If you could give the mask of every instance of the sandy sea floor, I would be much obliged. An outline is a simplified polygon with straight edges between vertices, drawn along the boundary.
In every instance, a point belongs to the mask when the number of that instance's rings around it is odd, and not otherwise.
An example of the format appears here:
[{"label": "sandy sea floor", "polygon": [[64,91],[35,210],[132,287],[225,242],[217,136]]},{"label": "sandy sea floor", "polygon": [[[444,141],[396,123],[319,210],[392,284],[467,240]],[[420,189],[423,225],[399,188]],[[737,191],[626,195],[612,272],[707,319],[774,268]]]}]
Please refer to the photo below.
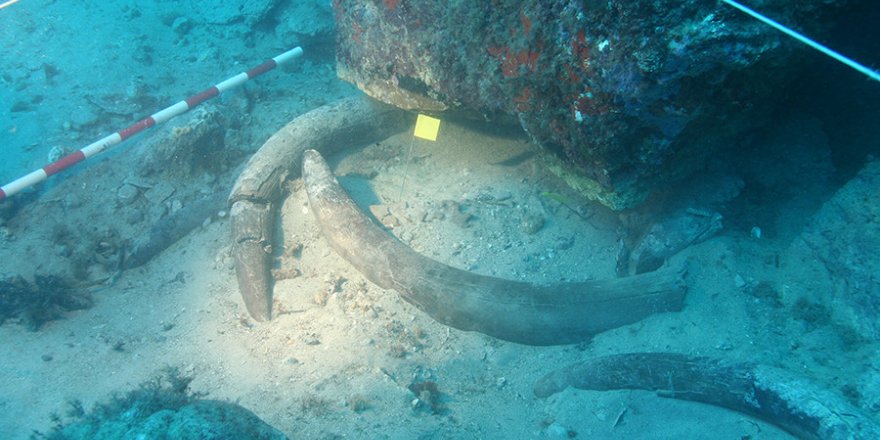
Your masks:
[{"label": "sandy sea floor", "polygon": [[[79,399],[88,407],[130,390],[172,365],[195,377],[191,388],[212,398],[237,402],[292,438],[590,438],[787,439],[790,435],[762,421],[711,406],[662,398],[644,391],[593,392],[570,389],[546,399],[533,397],[532,384],[546,373],[584,358],[633,351],[666,351],[752,361],[784,367],[837,391],[861,383],[877,346],[873,343],[850,344],[838,325],[809,323],[790,308],[800,294],[826,288],[828,279],[805,262],[813,257],[791,244],[805,223],[837,189],[830,183],[770,206],[757,204],[752,216],[740,214],[719,234],[672,257],[670,266],[690,260],[689,290],[683,311],[657,314],[637,323],[608,331],[577,345],[533,348],[445,327],[400,299],[395,292],[374,286],[329,248],[312,216],[300,180],[294,180],[280,210],[275,294],[278,314],[269,324],[250,320],[238,292],[230,254],[229,225],[224,219],[207,222],[144,265],[90,288],[96,303],[89,309],[74,311],[33,331],[11,319],[0,327],[0,437],[26,439],[33,430],[49,430],[51,413],[64,413],[68,400]],[[515,131],[444,120],[437,142],[414,141],[409,132],[328,159],[355,200],[394,223],[393,233],[422,254],[453,266],[494,276],[538,282],[614,277],[620,236],[618,215],[575,195],[543,166],[536,147]],[[191,17],[196,24],[187,36],[152,34],[172,8],[166,1],[146,6],[24,1],[0,11],[0,40],[15,43],[2,56],[5,82],[21,89],[0,92],[4,105],[19,101],[29,108],[7,114],[0,123],[5,150],[16,154],[0,171],[5,181],[44,164],[51,147],[79,148],[111,131],[277,54],[285,45],[268,33],[242,38],[244,24],[208,26]],[[356,91],[333,77],[331,59],[308,56],[296,66],[274,72],[224,99],[224,112],[243,114],[236,137],[250,153],[293,116]],[[41,262],[14,257],[23,249],[43,245],[47,231],[11,220],[0,246],[4,275],[31,273],[61,256],[47,249]],[[115,222],[125,208],[84,195],[66,223]],[[127,172],[101,174],[82,172],[52,185],[89,185],[112,196]],[[141,63],[136,75],[120,68],[145,40],[109,37],[130,33],[150,36],[152,63]],[[435,409],[417,401],[411,383],[434,381],[441,396]],[[218,173],[210,188],[230,188],[240,164]],[[760,282],[777,291],[782,306],[752,293]],[[132,117],[102,110],[94,102],[131,109]],[[82,167],[110,167],[124,152]],[[581,214],[567,208],[547,193],[563,195]],[[767,232],[759,239],[749,233],[757,224]],[[81,63],[85,54],[102,54],[86,66]],[[124,19],[139,7],[140,18]],[[37,197],[35,205],[53,203]]]}]

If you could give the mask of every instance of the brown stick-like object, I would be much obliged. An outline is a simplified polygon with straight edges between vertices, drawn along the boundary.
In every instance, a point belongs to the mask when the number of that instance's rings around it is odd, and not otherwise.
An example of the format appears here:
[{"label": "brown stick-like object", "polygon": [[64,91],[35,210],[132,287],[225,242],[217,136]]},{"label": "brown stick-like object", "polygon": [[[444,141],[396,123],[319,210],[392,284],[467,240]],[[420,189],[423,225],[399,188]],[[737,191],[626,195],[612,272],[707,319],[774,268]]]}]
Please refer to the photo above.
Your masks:
[{"label": "brown stick-like object", "polygon": [[701,402],[726,408],[762,419],[804,439],[838,440],[880,439],[880,427],[875,421],[837,394],[819,387],[808,380],[778,368],[746,362],[736,362],[706,357],[697,357],[671,353],[630,353],[599,357],[572,365],[546,375],[534,385],[534,394],[539,397],[547,397],[570,387],[587,390],[641,389],[658,392],[661,396]]},{"label": "brown stick-like object", "polygon": [[420,255],[384,231],[362,212],[340,185],[319,153],[310,149],[303,154],[303,177],[311,208],[325,237],[336,251],[372,282],[386,289],[395,289],[403,298],[440,322],[461,330],[476,331],[505,340],[532,345],[553,345],[581,341],[599,332],[638,321],[655,312],[680,310],[685,296],[684,270],[663,270],[630,277],[550,285],[540,285],[485,276],[454,268]]},{"label": "brown stick-like object", "polygon": [[296,118],[269,138],[248,163],[236,182],[228,199],[233,247],[232,251],[239,288],[249,314],[257,321],[271,320],[272,301],[271,292],[271,248],[276,210],[282,199],[282,183],[297,176],[303,151],[309,148],[319,150],[329,154],[347,148],[363,145],[383,139],[404,130],[415,119],[406,112],[365,97],[356,97],[340,100],[311,111]]}]

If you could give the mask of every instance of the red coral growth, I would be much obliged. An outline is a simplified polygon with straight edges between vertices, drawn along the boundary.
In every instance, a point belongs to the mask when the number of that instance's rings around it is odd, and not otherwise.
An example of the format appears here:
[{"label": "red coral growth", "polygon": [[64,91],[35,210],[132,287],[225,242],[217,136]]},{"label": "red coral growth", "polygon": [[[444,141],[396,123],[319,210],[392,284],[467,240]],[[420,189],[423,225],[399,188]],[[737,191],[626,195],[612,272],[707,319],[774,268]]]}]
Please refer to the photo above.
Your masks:
[{"label": "red coral growth", "polygon": [[585,88],[586,92],[583,93],[577,98],[572,106],[572,114],[576,119],[575,111],[579,112],[581,115],[594,116],[610,113],[612,110],[612,97],[608,94],[597,92],[589,92],[589,88]]},{"label": "red coral growth", "polygon": [[513,99],[517,111],[523,112],[527,111],[531,109],[531,105],[532,95],[530,87],[525,87],[521,90],[521,94]]},{"label": "red coral growth", "polygon": [[502,64],[502,74],[506,77],[511,77],[518,76],[520,66],[525,65],[529,66],[530,70],[534,70],[534,64],[529,61],[537,58],[537,53],[533,56],[529,50],[524,50],[517,53],[513,53],[509,51],[503,55]]},{"label": "red coral growth", "polygon": [[570,83],[580,83],[581,79],[579,75],[577,74],[575,69],[569,64],[563,64],[564,74],[561,73],[559,76],[559,81],[566,81]]},{"label": "red coral growth", "polygon": [[361,38],[362,33],[363,34],[364,30],[358,23],[354,22],[353,24],[352,22],[352,29],[351,38],[355,43],[360,44],[362,43]]},{"label": "red coral growth", "polygon": [[498,46],[491,46],[487,48],[487,52],[493,57],[497,59],[501,60],[503,55],[509,51],[509,47],[505,46],[500,47]]},{"label": "red coral growth", "polygon": [[393,12],[397,7],[399,3],[399,0],[384,0],[385,5],[389,10]]},{"label": "red coral growth", "polygon": [[338,27],[342,20],[342,19],[346,11],[341,5],[340,0],[333,0],[332,4],[335,14],[335,19]]},{"label": "red coral growth", "polygon": [[532,23],[531,19],[527,16],[526,16],[524,12],[520,11],[520,19],[524,32],[524,34],[528,35],[532,27]]},{"label": "red coral growth", "polygon": [[571,43],[572,54],[575,56],[578,62],[578,66],[583,68],[585,65],[589,57],[589,46],[586,40],[585,34],[584,30],[580,30],[577,36]]},{"label": "red coral growth", "polygon": [[537,67],[537,61],[543,49],[543,44],[539,43],[538,48],[534,50],[529,49],[528,54],[528,64],[530,72],[534,72]]},{"label": "red coral growth", "polygon": [[[507,46],[491,46],[487,48],[488,53],[493,57],[501,61],[501,66],[502,74],[506,77],[512,77],[519,76],[519,71],[521,66],[526,66],[529,72],[534,72],[537,67],[537,61],[544,47],[543,42],[539,41],[534,46],[516,53]],[[527,16],[524,11],[520,11],[519,18],[523,35],[528,36],[531,32],[533,25],[532,19]],[[508,31],[510,37],[513,38],[519,33],[520,29],[513,25]]]},{"label": "red coral growth", "polygon": [[499,47],[495,46],[491,46],[486,50],[490,55],[501,61],[502,74],[506,77],[512,77],[519,76],[519,71],[521,66],[526,66],[529,72],[534,72],[537,67],[537,61],[543,49],[543,44],[539,44],[537,49],[528,49],[517,52],[513,52],[508,46]]},{"label": "red coral growth", "polygon": [[502,74],[506,77],[513,77],[518,75],[518,65],[517,58],[508,52],[503,55],[501,69],[502,67]]}]

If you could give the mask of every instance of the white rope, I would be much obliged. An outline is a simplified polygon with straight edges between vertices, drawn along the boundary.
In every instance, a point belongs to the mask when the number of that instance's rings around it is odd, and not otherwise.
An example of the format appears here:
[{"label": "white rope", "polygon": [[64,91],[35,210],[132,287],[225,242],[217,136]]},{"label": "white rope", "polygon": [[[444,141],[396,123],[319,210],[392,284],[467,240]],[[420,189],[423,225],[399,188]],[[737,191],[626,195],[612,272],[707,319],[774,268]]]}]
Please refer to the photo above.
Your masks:
[{"label": "white rope", "polygon": [[876,81],[880,81],[880,73],[869,68],[805,36],[741,4],[733,0],[721,0],[725,3],[767,24],[801,42],[822,53],[846,65]]}]

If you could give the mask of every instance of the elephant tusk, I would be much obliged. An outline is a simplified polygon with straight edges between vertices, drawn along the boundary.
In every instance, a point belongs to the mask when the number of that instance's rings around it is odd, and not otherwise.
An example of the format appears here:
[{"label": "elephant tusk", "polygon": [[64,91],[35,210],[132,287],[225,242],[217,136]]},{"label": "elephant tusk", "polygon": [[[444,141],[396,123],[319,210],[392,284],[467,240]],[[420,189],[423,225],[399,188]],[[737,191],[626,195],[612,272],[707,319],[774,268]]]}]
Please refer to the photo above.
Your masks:
[{"label": "elephant tusk", "polygon": [[765,420],[803,439],[839,440],[846,439],[880,439],[880,426],[859,409],[851,405],[840,395],[819,387],[808,380],[778,368],[747,362],[739,362],[673,353],[626,353],[589,359],[547,374],[536,383],[533,390],[537,397],[544,398],[570,387],[586,390],[638,389],[658,392],[662,396],[705,403],[729,409]]},{"label": "elephant tusk", "polygon": [[479,332],[504,340],[531,345],[552,345],[579,342],[597,333],[639,321],[653,313],[680,310],[687,288],[684,279],[685,270],[662,270],[629,277],[548,285],[541,285],[481,275],[451,267],[421,255],[387,233],[362,212],[341,186],[319,153],[311,150],[304,152],[302,173],[311,209],[325,237],[333,248],[368,279],[383,288],[396,290],[404,299],[443,324],[462,330]]},{"label": "elephant tusk", "polygon": [[232,250],[239,289],[250,316],[257,321],[271,320],[272,302],[271,253],[275,215],[283,194],[283,182],[298,176],[302,154],[307,148],[314,148],[329,154],[340,150],[380,140],[404,130],[415,119],[409,113],[371,99],[360,96],[341,100],[323,106],[297,117],[269,138],[251,158],[237,180],[229,196]]}]

